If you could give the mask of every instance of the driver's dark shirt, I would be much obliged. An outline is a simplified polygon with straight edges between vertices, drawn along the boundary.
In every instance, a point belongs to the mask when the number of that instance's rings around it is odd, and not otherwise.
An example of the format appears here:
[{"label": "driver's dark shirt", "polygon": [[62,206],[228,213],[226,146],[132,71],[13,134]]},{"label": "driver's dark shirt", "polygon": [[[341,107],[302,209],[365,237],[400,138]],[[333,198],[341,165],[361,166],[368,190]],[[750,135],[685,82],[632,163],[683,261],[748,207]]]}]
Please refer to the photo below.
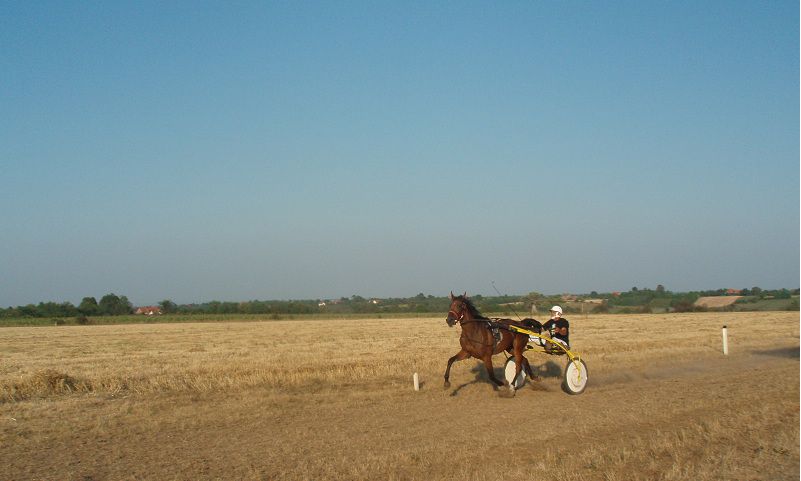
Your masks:
[{"label": "driver's dark shirt", "polygon": [[567,335],[562,335],[558,333],[554,334],[553,337],[562,340],[569,345],[569,322],[564,318],[560,318],[556,320],[550,319],[543,324],[543,330],[550,330],[554,326],[561,329],[563,327],[567,329]]}]

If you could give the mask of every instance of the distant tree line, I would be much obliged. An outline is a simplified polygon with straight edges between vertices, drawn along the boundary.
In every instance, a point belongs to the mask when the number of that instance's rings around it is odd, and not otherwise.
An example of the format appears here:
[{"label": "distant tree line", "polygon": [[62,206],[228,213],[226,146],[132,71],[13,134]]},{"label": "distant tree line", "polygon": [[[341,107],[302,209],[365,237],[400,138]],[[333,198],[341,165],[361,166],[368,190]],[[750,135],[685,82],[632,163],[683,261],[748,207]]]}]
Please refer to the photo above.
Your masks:
[{"label": "distant tree line", "polygon": [[[662,309],[672,312],[686,312],[705,309],[695,306],[695,301],[701,297],[710,297],[730,295],[728,289],[721,289],[701,291],[679,292],[675,293],[667,290],[660,285],[654,290],[634,287],[626,292],[601,294],[606,300],[605,307],[609,309],[619,307],[637,308],[637,312],[651,312],[658,309]],[[794,294],[798,295],[800,289],[790,290],[786,289],[764,290],[759,287],[739,289],[736,295],[750,297],[755,300],[768,298],[781,299],[790,299]]]},{"label": "distant tree line", "polygon": [[10,307],[0,311],[0,317],[52,317],[109,316],[133,314],[133,306],[126,296],[121,296],[111,293],[102,297],[99,303],[94,297],[84,297],[78,307],[69,302],[58,303],[52,302],[41,302],[37,305],[29,304],[24,306]]},{"label": "distant tree line", "polygon": [[[474,295],[470,296],[481,313],[514,317],[545,316],[552,305],[561,305],[565,313],[588,312],[685,312],[699,309],[694,304],[699,297],[727,295],[726,289],[674,293],[659,285],[654,289],[633,287],[629,291],[572,295],[567,294],[547,295],[535,292],[520,296],[507,295],[493,296]],[[357,295],[337,299],[293,300],[254,300],[242,302],[229,302],[213,301],[204,303],[179,305],[167,299],[157,303],[164,314],[251,314],[274,315],[313,314],[323,313],[334,315],[395,313],[443,313],[447,311],[450,302],[447,296],[438,297],[421,293],[413,297],[405,298],[367,298]],[[111,293],[102,297],[99,302],[93,297],[85,297],[77,307],[70,303],[41,302],[37,305],[32,304],[0,309],[0,318],[54,318],[112,316],[133,314],[134,308],[127,297]],[[745,301],[750,302],[760,299],[788,299],[799,294],[799,289],[764,290],[758,287],[742,289],[739,295],[746,296]],[[797,309],[798,302],[791,304]]]}]

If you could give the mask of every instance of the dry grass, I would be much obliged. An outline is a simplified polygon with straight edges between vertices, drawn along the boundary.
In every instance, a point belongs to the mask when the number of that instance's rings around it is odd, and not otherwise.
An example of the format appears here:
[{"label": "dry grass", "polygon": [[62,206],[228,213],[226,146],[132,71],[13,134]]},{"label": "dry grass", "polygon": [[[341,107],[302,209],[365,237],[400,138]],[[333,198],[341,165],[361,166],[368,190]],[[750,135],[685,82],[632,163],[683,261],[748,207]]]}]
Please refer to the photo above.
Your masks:
[{"label": "dry grass", "polygon": [[[584,395],[572,397],[559,391],[559,375],[565,359],[529,355],[544,380],[521,390],[514,399],[501,399],[492,391],[481,366],[471,359],[453,366],[450,391],[441,389],[446,359],[458,350],[459,329],[448,329],[442,319],[391,319],[17,328],[0,329],[0,459],[11,479],[451,479],[483,480],[548,477],[556,480],[715,479],[771,480],[799,479],[799,313],[703,313],[627,316],[582,316],[571,319],[573,344],[588,363],[591,379]],[[729,325],[730,357],[721,356],[720,327]],[[411,390],[411,373],[419,372],[424,383],[420,393]]]},{"label": "dry grass", "polygon": [[[391,378],[397,374],[397,364],[412,366],[420,349],[430,350],[437,340],[413,331],[432,321],[403,320],[329,321],[205,324],[181,324],[35,328],[7,328],[0,331],[8,348],[0,352],[4,361],[0,369],[0,401],[15,401],[67,392],[122,393],[199,392],[258,387],[286,388],[371,382],[376,376]],[[402,332],[393,332],[393,326],[403,326]]]}]

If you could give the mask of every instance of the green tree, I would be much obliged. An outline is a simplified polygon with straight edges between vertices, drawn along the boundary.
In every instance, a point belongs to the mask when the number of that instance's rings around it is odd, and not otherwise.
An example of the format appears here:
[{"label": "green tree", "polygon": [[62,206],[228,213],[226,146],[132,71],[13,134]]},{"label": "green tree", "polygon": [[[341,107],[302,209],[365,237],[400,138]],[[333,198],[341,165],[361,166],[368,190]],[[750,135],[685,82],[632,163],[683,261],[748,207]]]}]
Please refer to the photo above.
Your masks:
[{"label": "green tree", "polygon": [[159,303],[162,313],[167,314],[171,314],[177,312],[178,307],[175,303],[168,299],[160,301]]},{"label": "green tree", "polygon": [[102,315],[123,315],[132,313],[133,309],[132,305],[126,296],[118,296],[112,293],[103,296],[98,304],[99,312]]},{"label": "green tree", "polygon": [[222,302],[219,306],[218,312],[222,314],[235,314],[239,313],[239,304],[235,302]]},{"label": "green tree", "polygon": [[22,317],[22,315],[20,309],[9,306],[7,309],[0,311],[0,313],[3,317],[7,318]]},{"label": "green tree", "polygon": [[85,316],[96,316],[99,312],[99,308],[97,300],[93,297],[84,297],[78,307],[78,311]]},{"label": "green tree", "polygon": [[785,288],[775,291],[774,296],[777,299],[790,299],[791,295],[789,290]]},{"label": "green tree", "polygon": [[22,317],[37,317],[37,310],[35,304],[28,304],[24,306],[18,306],[18,311]]},{"label": "green tree", "polygon": [[37,311],[37,317],[72,317],[77,315],[78,313],[77,309],[71,303],[67,302],[60,304],[53,302],[40,302],[36,309]]}]

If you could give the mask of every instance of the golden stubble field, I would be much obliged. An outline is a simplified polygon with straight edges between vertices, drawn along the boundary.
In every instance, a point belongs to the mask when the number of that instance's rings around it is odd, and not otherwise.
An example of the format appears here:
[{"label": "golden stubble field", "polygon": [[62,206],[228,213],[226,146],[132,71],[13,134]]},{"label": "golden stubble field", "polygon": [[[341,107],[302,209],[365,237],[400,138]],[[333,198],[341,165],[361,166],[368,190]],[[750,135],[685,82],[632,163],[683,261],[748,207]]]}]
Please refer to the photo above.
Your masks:
[{"label": "golden stubble field", "polygon": [[[572,344],[588,364],[591,379],[584,395],[570,396],[561,391],[559,378],[566,359],[537,354],[528,355],[542,381],[524,386],[511,400],[494,393],[478,360],[454,364],[449,391],[441,385],[447,358],[458,350],[459,328],[447,328],[444,318],[304,321],[13,328],[0,328],[0,480],[108,480],[433,479],[486,480],[519,479],[584,480],[799,480],[799,313],[769,313],[703,313],[663,315],[579,316],[570,318]],[[730,356],[721,354],[721,325],[729,325]],[[412,373],[420,373],[422,391],[412,390]],[[505,357],[495,356],[498,375]]]}]

